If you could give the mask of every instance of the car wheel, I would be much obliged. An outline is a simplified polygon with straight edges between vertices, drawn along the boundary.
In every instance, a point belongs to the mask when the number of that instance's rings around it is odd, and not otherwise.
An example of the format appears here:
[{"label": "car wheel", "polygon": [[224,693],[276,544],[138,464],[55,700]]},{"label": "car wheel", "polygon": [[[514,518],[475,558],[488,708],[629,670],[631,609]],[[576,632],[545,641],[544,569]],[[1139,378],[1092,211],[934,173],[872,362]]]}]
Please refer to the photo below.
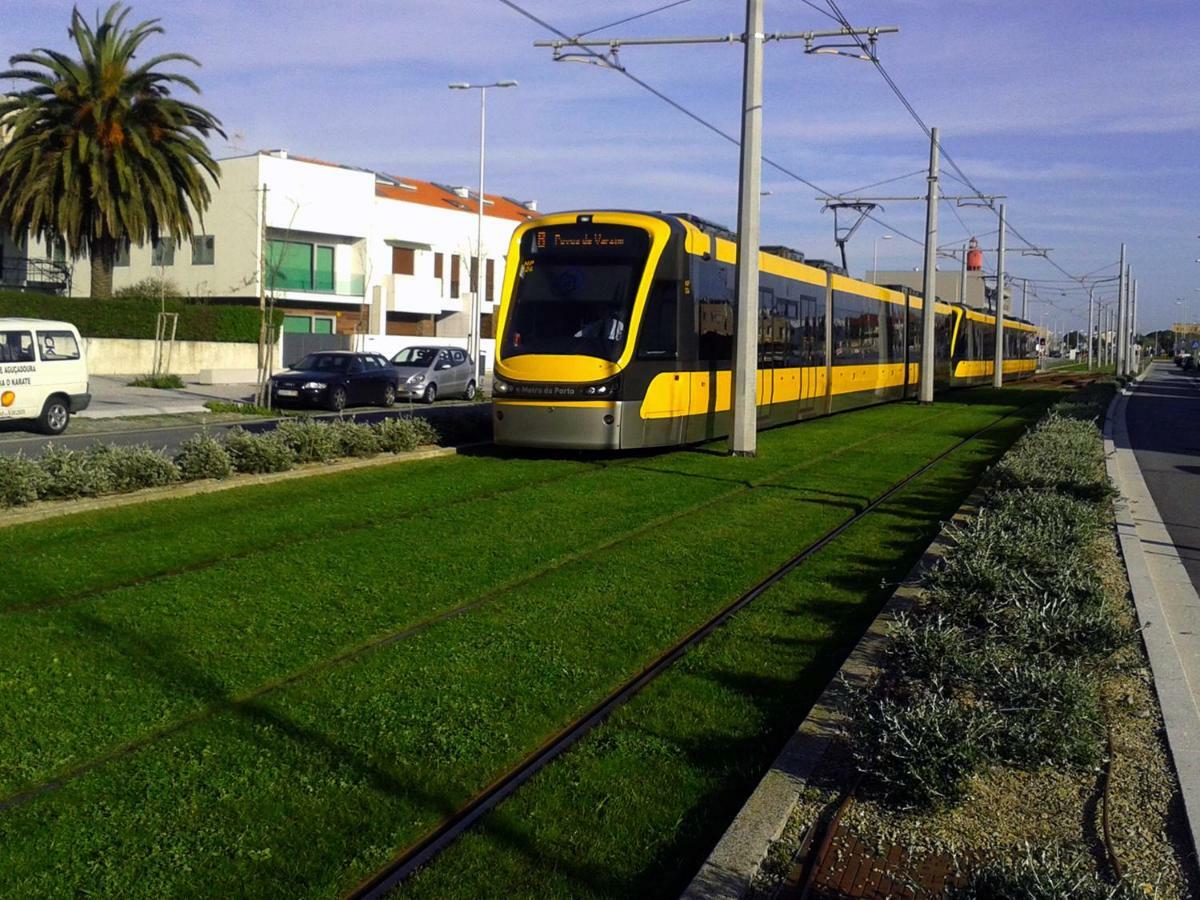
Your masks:
[{"label": "car wheel", "polygon": [[425,403],[430,404],[434,403],[437,397],[437,384],[429,383],[426,388],[423,395],[423,399]]},{"label": "car wheel", "polygon": [[394,405],[396,398],[396,390],[394,385],[389,383],[385,385],[381,401],[382,406],[387,407],[391,407]]},{"label": "car wheel", "polygon": [[464,399],[469,401],[474,399],[476,391],[476,383],[472,380],[468,382],[468,383],[464,392]]},{"label": "car wheel", "polygon": [[56,435],[63,433],[67,427],[70,419],[70,411],[67,401],[61,397],[52,397],[47,400],[37,421],[38,430],[43,434]]},{"label": "car wheel", "polygon": [[347,393],[345,387],[339,385],[331,388],[329,396],[328,405],[332,411],[339,412],[345,407],[347,399]]}]

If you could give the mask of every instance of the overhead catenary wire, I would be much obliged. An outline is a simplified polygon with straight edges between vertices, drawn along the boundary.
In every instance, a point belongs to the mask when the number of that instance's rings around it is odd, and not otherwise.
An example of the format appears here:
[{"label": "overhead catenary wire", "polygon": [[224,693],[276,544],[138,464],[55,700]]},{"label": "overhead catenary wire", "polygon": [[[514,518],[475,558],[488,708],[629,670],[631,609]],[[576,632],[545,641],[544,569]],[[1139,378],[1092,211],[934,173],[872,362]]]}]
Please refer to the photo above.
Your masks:
[{"label": "overhead catenary wire", "polygon": [[[834,19],[851,33],[852,38],[870,58],[872,63],[904,107],[925,134],[932,140],[932,132],[883,64],[862,39],[853,33],[853,27],[838,5],[836,0],[826,0]],[[938,146],[941,156],[957,174],[959,180],[982,200],[986,200],[986,196],[971,180],[939,141]],[[1033,249],[1037,246],[1027,239],[1011,222],[1006,222],[1006,229],[1029,248]],[[1043,258],[1051,265],[1069,278],[1078,278],[1050,257],[1048,253],[1042,253]],[[801,0],[807,5],[814,6],[809,0]]]},{"label": "overhead catenary wire", "polygon": [[[603,55],[582,44],[579,49],[591,56],[597,63],[617,72],[701,126],[735,146],[740,146],[740,140],[632,73],[625,66],[615,66]],[[526,9],[513,0],[497,0],[503,5],[569,43],[574,40],[570,35]],[[761,160],[768,166],[821,194],[833,197],[845,196],[827,190],[772,159],[764,155]],[[922,245],[923,241],[895,227],[869,212],[866,217],[877,224],[918,245]]]},{"label": "overhead catenary wire", "polygon": [[634,15],[575,34],[575,38],[580,38],[646,17],[653,15],[660,12],[692,2],[692,0],[672,0],[674,1],[659,6],[644,12]]}]

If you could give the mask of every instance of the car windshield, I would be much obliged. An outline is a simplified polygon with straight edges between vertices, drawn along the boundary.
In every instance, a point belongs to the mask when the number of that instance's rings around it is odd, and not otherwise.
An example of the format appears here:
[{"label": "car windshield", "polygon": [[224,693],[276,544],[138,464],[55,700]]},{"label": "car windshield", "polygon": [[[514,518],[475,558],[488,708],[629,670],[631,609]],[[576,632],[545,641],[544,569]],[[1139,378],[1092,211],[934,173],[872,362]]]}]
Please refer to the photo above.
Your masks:
[{"label": "car windshield", "polygon": [[586,355],[616,361],[624,347],[636,291],[644,271],[649,252],[649,236],[642,228],[584,223],[531,229],[522,237],[520,264],[505,328],[503,352],[506,357],[528,354]]},{"label": "car windshield", "polygon": [[438,352],[438,348],[422,347],[409,347],[397,353],[392,359],[392,364],[400,366],[427,367],[432,364]]},{"label": "car windshield", "polygon": [[320,371],[343,372],[348,369],[353,358],[347,355],[333,354],[309,354],[293,367],[298,371]]}]

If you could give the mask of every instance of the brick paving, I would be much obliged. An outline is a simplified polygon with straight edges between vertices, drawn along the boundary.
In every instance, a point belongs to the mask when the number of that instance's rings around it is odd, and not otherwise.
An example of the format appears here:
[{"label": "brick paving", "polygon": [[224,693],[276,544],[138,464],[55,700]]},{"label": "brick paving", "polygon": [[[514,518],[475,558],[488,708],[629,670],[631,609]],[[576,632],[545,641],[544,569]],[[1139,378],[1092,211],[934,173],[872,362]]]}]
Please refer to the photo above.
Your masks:
[{"label": "brick paving", "polygon": [[[843,822],[839,822],[833,833],[826,853],[814,877],[807,897],[811,900],[841,900],[845,898],[869,898],[873,900],[912,900],[944,897],[949,888],[963,884],[965,879],[952,859],[944,854],[926,854],[914,856],[894,845],[882,854],[872,845],[865,842]],[[793,872],[780,896],[781,900],[799,900],[803,896],[801,880],[805,875],[799,865]]]}]

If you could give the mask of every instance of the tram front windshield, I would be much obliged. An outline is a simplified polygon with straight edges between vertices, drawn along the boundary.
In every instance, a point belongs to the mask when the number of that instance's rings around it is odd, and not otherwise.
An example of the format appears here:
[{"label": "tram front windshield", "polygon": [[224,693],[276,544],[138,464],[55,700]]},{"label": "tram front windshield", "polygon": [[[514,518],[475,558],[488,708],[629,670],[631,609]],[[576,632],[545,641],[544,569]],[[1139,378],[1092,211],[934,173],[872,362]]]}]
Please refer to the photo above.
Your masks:
[{"label": "tram front windshield", "polygon": [[530,229],[521,239],[519,266],[503,338],[502,353],[506,358],[527,354],[584,355],[614,361],[619,358],[628,336],[634,299],[648,259],[650,242],[648,233],[636,227],[581,223]]}]

